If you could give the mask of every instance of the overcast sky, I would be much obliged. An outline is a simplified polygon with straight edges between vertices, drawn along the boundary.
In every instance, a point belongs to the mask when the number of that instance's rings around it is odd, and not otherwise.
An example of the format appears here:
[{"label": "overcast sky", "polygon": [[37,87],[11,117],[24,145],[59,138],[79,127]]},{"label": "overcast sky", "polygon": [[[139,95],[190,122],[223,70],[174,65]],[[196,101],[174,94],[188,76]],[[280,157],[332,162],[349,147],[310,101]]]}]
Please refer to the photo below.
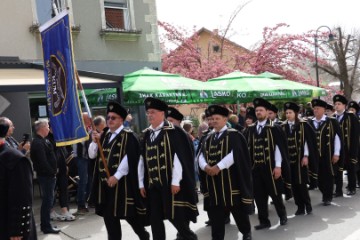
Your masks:
[{"label": "overcast sky", "polygon": [[[288,29],[289,33],[302,33],[311,30],[315,30],[322,25],[326,25],[332,28],[340,26],[345,29],[347,33],[351,33],[355,29],[360,30],[359,11],[360,13],[360,2],[357,0],[343,0],[339,1],[331,0],[251,0],[241,11],[235,20],[232,26],[232,35],[231,40],[245,47],[249,48],[258,41],[262,39],[262,31],[265,26],[272,27],[279,23],[286,23],[290,25]],[[210,30],[217,29],[225,29],[231,14],[237,6],[247,1],[229,0],[156,0],[157,6],[158,20],[167,22],[190,29],[195,26],[199,29],[204,26]],[[322,28],[321,31],[326,31],[326,28]]]}]

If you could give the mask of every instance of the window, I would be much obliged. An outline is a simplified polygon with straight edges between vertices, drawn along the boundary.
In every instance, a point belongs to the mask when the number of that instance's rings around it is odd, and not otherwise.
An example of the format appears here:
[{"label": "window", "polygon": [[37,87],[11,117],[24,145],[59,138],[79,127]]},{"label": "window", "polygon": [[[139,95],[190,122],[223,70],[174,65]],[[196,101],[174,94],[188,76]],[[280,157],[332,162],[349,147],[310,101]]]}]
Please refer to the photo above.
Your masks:
[{"label": "window", "polygon": [[66,0],[51,0],[53,1],[45,0],[35,0],[36,6],[37,17],[37,21],[39,24],[43,24],[49,20],[55,15],[54,11],[54,7],[58,12],[60,12],[68,7],[67,2]]},{"label": "window", "polygon": [[131,29],[130,18],[128,4],[127,0],[107,0],[109,1],[104,1],[104,8],[105,14],[106,28],[124,29],[129,30]]},{"label": "window", "polygon": [[219,52],[220,48],[220,46],[218,45],[213,45],[213,52]]}]

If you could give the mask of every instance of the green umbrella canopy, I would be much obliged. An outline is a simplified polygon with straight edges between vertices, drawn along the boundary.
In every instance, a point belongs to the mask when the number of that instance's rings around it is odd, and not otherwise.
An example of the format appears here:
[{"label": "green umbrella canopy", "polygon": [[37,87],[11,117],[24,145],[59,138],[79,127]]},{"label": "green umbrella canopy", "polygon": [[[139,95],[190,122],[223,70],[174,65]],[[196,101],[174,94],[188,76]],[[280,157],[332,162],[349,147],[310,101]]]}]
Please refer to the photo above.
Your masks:
[{"label": "green umbrella canopy", "polygon": [[277,81],[283,85],[282,87],[283,89],[287,89],[293,91],[292,94],[294,98],[301,97],[307,97],[311,98],[315,97],[326,96],[327,94],[326,89],[306,84],[293,81],[285,79],[283,76],[273,73],[269,72],[265,72],[256,76],[270,78],[276,81]]},{"label": "green umbrella canopy", "polygon": [[234,71],[234,72],[215,78],[208,80],[207,84],[217,87],[223,87],[237,91],[237,96],[233,99],[231,103],[250,102],[255,98],[260,97],[271,100],[280,99],[284,99],[289,98],[290,93],[287,89],[286,91],[282,90],[282,84],[280,84],[276,81],[271,79],[238,71]]},{"label": "green umbrella canopy", "polygon": [[260,97],[269,100],[296,99],[309,98],[326,95],[326,90],[309,85],[299,83],[283,79],[282,76],[268,72],[263,75],[254,75],[238,71],[233,72],[216,78],[209,79],[207,83],[212,86],[219,86],[238,91],[237,92],[237,97],[233,101],[227,103],[233,103],[250,102],[255,98]]},{"label": "green umbrella canopy", "polygon": [[235,96],[236,92],[223,87],[216,87],[207,85],[203,82],[196,80],[184,77],[180,75],[167,73],[150,69],[142,69],[124,76],[123,86],[124,100],[125,103],[131,105],[143,104],[144,99],[147,97],[152,97],[161,99],[170,104],[180,104],[203,103],[219,103],[224,102],[223,98],[231,98]]}]

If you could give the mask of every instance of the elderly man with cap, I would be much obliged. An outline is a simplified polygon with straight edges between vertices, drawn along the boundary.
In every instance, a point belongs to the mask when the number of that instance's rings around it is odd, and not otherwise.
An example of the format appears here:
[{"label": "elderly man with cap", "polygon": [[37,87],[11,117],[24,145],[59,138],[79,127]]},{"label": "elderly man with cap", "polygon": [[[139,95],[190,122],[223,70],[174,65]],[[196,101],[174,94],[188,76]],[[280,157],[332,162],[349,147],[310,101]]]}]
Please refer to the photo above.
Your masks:
[{"label": "elderly man with cap", "polygon": [[284,105],[284,110],[286,115],[286,119],[281,126],[285,133],[288,147],[288,154],[290,163],[291,177],[291,185],[295,203],[298,208],[294,215],[304,215],[305,213],[310,214],[312,211],[311,201],[307,187],[310,175],[317,179],[318,163],[318,153],[316,147],[316,138],[315,133],[309,124],[305,121],[299,119],[299,114],[300,108],[295,102],[286,102]]},{"label": "elderly man with cap", "polygon": [[317,148],[319,153],[318,184],[319,189],[322,193],[322,197],[323,205],[326,206],[330,205],[333,197],[334,181],[334,177],[337,173],[339,167],[338,162],[340,158],[341,144],[341,131],[338,123],[336,119],[329,117],[325,115],[325,111],[327,106],[326,102],[320,99],[313,99],[311,103],[313,107],[314,113],[314,118],[307,120],[316,132]]},{"label": "elderly man with cap", "polygon": [[0,239],[15,239],[30,240],[37,239],[36,230],[32,209],[33,199],[33,188],[32,184],[33,176],[32,165],[29,159],[24,156],[21,152],[7,146],[5,138],[10,125],[5,121],[0,120]]},{"label": "elderly man with cap", "polygon": [[208,198],[206,209],[210,218],[212,231],[212,239],[217,240],[224,239],[225,233],[225,228],[224,219],[226,210],[230,210],[234,218],[239,230],[243,235],[243,239],[251,239],[251,227],[249,218],[249,214],[252,213],[253,194],[251,170],[251,163],[246,141],[242,133],[232,128],[228,128],[226,124],[229,113],[228,109],[218,105],[212,105],[207,108],[213,119],[213,123],[214,131],[204,141],[199,158],[200,176],[201,185],[203,186],[204,200]]},{"label": "elderly man with cap", "polygon": [[183,129],[174,125],[165,119],[168,107],[166,103],[159,99],[148,97],[144,101],[148,121],[151,125],[144,132],[144,137],[141,145],[142,149],[142,158],[139,163],[138,169],[139,173],[139,186],[141,195],[147,198],[147,209],[150,217],[153,239],[160,240],[166,240],[165,226],[163,221],[167,219],[172,223],[177,230],[180,238],[192,240],[197,238],[196,234],[189,229],[189,221],[195,222],[198,212],[196,204],[195,177],[193,155],[191,148],[191,143]]},{"label": "elderly man with cap", "polygon": [[[89,146],[89,158],[96,158],[91,199],[95,206],[95,210],[96,214],[103,217],[107,231],[109,240],[117,240],[122,238],[120,219],[125,219],[131,226],[141,240],[146,240],[150,239],[150,235],[144,228],[145,223],[143,218],[147,212],[142,199],[138,190],[138,181],[137,168],[140,157],[140,147],[138,139],[130,129],[124,128],[123,123],[128,113],[117,101],[112,101],[107,104],[107,127],[103,131],[101,135],[96,131],[91,132],[93,141]],[[105,167],[100,157],[96,139],[100,139],[105,159],[107,159],[107,166],[109,170],[110,178],[106,174]]]},{"label": "elderly man with cap", "polygon": [[290,198],[291,194],[291,186],[290,171],[287,156],[287,145],[284,134],[279,125],[268,119],[268,111],[271,107],[270,103],[264,99],[260,98],[257,98],[253,101],[257,118],[257,122],[252,125],[244,132],[247,140],[253,165],[252,171],[254,184],[254,193],[256,205],[258,209],[258,216],[260,224],[254,227],[257,230],[270,228],[271,224],[268,215],[268,197],[270,196],[272,199],[278,215],[280,219],[280,225],[287,225],[287,216],[281,193],[287,194],[287,198]]},{"label": "elderly man with cap", "polygon": [[[357,117],[352,113],[347,112],[346,107],[348,103],[347,99],[341,95],[335,95],[333,99],[335,110],[336,111],[334,116],[338,122],[340,126],[342,136],[340,137],[343,141],[343,147],[341,153],[343,159],[342,163],[344,167],[347,171],[348,183],[348,188],[347,195],[354,195],[356,192],[356,172],[358,164],[359,131],[359,123]],[[338,196],[342,197],[343,195],[342,186],[343,188],[343,171],[342,166],[339,166],[339,171],[335,179],[336,184],[335,197]]]}]

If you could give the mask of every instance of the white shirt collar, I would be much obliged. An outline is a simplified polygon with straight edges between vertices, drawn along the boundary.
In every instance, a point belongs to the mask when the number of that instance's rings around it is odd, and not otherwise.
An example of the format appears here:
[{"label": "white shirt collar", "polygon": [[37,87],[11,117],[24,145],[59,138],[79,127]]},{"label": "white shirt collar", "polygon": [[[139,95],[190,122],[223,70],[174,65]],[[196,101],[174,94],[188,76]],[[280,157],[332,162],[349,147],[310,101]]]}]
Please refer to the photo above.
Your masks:
[{"label": "white shirt collar", "polygon": [[[119,134],[124,127],[122,124],[118,129],[117,129],[111,134],[117,134],[115,135]],[[108,133],[111,132],[109,128]]]},{"label": "white shirt collar", "polygon": [[[321,121],[325,121],[326,119],[326,115],[323,115],[321,119],[319,120]],[[318,121],[315,116],[312,120],[314,121]]]},{"label": "white shirt collar", "polygon": [[258,121],[257,125],[261,125],[262,127],[266,124],[267,120],[266,118],[265,120],[261,121],[262,122]]},{"label": "white shirt collar", "polygon": [[288,121],[289,126],[290,125],[294,125],[295,123],[295,121]]},{"label": "white shirt collar", "polygon": [[152,127],[152,125],[150,125],[149,129],[154,130],[152,131],[156,131],[160,129],[164,126],[164,121],[162,121],[160,125],[155,128]]}]

